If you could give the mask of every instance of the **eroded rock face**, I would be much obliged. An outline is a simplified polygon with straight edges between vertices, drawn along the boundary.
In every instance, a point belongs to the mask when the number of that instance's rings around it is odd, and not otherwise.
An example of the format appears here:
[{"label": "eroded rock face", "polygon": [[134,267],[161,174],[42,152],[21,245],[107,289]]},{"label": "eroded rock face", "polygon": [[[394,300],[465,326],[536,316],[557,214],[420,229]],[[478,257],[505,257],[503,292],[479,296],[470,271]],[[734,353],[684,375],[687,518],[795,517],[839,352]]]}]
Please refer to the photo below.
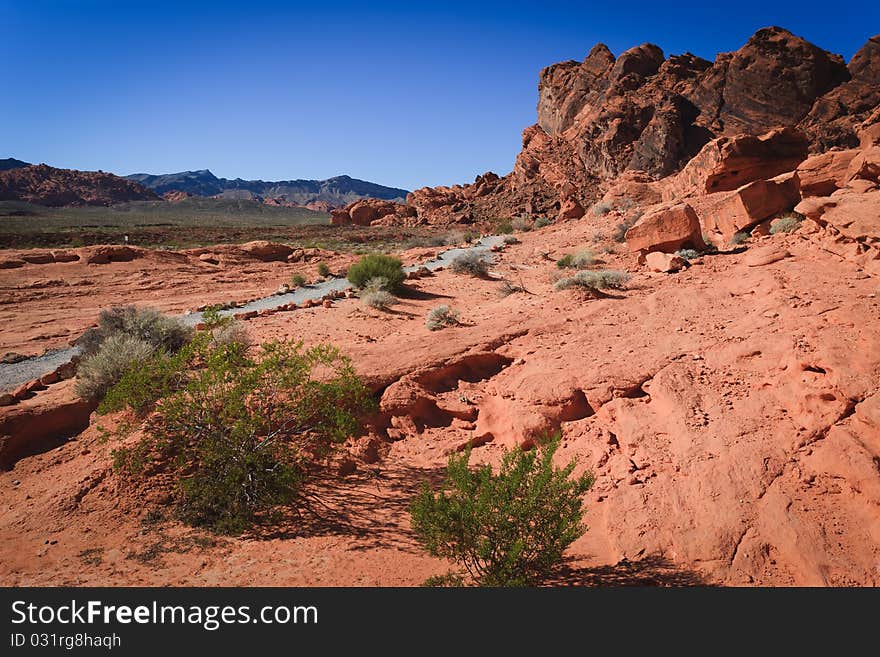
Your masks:
[{"label": "eroded rock face", "polygon": [[744,135],[717,138],[706,144],[696,156],[690,160],[681,172],[663,181],[662,189],[664,198],[671,199],[734,190],[748,183],[772,177],[795,169],[807,157],[808,143],[803,133],[793,129],[785,128],[772,130],[762,136]]},{"label": "eroded rock face", "polygon": [[[540,73],[537,123],[523,131],[523,147],[510,174],[492,182],[490,190],[480,178],[472,185],[417,190],[408,200],[427,224],[472,221],[519,214],[553,216],[574,202],[585,208],[602,195],[605,184],[628,171],[659,179],[675,173],[700,153],[692,168],[679,181],[680,188],[701,184],[703,193],[736,189],[741,185],[794,170],[810,151],[820,152],[834,146],[851,148],[859,144],[857,131],[880,102],[879,37],[873,37],[847,66],[840,56],[825,51],[783,29],[774,27],[759,30],[739,51],[720,54],[713,63],[687,53],[666,58],[657,46],[644,44],[615,57],[605,45],[598,44],[583,61],[567,61],[547,67]],[[770,131],[796,127],[802,129],[774,131],[772,138],[755,138]],[[666,198],[680,197],[683,189],[672,189]]]},{"label": "eroded rock face", "polygon": [[880,103],[880,34],[871,38],[853,57],[847,66],[849,79],[818,99],[799,125],[810,135],[813,151],[820,152],[835,146],[847,148],[858,146],[857,128],[875,109]]},{"label": "eroded rock face", "polygon": [[58,385],[53,394],[42,394],[5,409],[0,415],[0,469],[8,469],[18,460],[25,456],[41,452],[56,446],[68,438],[84,430],[89,424],[89,416],[97,404],[74,398],[72,394],[72,381]]}]

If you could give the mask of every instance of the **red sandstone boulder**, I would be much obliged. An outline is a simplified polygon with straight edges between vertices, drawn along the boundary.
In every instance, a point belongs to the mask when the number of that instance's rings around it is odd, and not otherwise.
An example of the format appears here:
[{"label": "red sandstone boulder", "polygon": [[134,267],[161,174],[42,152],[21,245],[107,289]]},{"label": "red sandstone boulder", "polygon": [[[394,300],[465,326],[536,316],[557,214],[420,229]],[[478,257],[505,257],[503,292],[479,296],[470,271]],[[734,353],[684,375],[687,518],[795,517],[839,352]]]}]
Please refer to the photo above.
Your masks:
[{"label": "red sandstone boulder", "polygon": [[880,183],[880,146],[873,146],[859,152],[850,162],[846,177],[847,180],[858,179],[868,180],[876,183]]},{"label": "red sandstone boulder", "polygon": [[403,225],[411,223],[410,219],[416,216],[416,209],[396,202],[371,198],[366,198],[353,202],[344,208],[331,211],[331,225],[354,225],[367,226],[379,223],[385,225]]},{"label": "red sandstone boulder", "polygon": [[74,262],[80,260],[80,255],[74,252],[65,250],[59,250],[57,251],[53,251],[52,255],[55,262],[63,263],[68,262]]},{"label": "red sandstone boulder", "polygon": [[26,262],[33,264],[47,264],[53,262],[54,258],[51,252],[37,252],[33,253],[27,253],[22,255],[22,259]]},{"label": "red sandstone boulder", "polygon": [[757,181],[745,185],[726,197],[703,216],[708,228],[719,231],[727,241],[735,234],[777,214],[791,210],[800,200],[799,184],[797,176],[794,172],[766,180]]},{"label": "red sandstone boulder", "polygon": [[843,185],[848,176],[848,168],[854,157],[858,154],[858,150],[846,150],[842,151],[831,151],[809,157],[796,168],[802,197],[817,196],[827,196]]},{"label": "red sandstone boulder", "polygon": [[663,273],[671,273],[682,269],[687,266],[687,261],[682,257],[672,254],[657,251],[646,254],[645,258],[645,262],[647,266],[651,271]]},{"label": "red sandstone boulder", "polygon": [[246,255],[250,257],[264,262],[275,261],[286,261],[288,257],[293,251],[292,247],[282,244],[262,240],[245,243],[240,246],[241,251]]},{"label": "red sandstone boulder", "polygon": [[710,142],[676,175],[664,183],[664,198],[669,199],[725,191],[732,191],[750,182],[769,178],[795,169],[807,157],[808,143],[803,134],[793,129],[775,129],[761,136],[741,135],[730,137],[721,137]]},{"label": "red sandstone boulder", "polygon": [[575,199],[566,199],[561,205],[559,212],[557,216],[557,220],[562,221],[582,218],[586,212],[582,206]]},{"label": "red sandstone boulder", "polygon": [[700,250],[705,248],[699,219],[691,206],[682,202],[672,202],[649,207],[639,221],[626,232],[626,243],[631,252],[640,251],[644,253],[654,251],[673,252],[685,247]]},{"label": "red sandstone boulder", "polygon": [[79,250],[80,259],[87,264],[106,264],[112,262],[128,262],[133,260],[140,255],[136,250],[128,246],[116,245],[99,245],[101,246],[85,247]]}]

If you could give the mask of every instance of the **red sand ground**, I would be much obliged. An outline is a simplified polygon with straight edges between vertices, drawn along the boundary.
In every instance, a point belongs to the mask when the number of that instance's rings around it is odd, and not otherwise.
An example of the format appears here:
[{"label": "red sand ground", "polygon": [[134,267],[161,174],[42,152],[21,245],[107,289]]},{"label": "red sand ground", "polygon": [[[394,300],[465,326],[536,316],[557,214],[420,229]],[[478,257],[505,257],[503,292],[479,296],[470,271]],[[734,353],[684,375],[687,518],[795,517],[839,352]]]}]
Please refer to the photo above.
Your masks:
[{"label": "red sand ground", "polygon": [[[611,216],[521,234],[523,242],[500,253],[493,270],[529,291],[501,297],[498,282],[443,272],[411,283],[414,292],[389,314],[366,309],[355,299],[248,321],[252,337],[329,341],[344,348],[364,376],[385,389],[381,409],[393,419],[378,462],[364,463],[350,477],[329,476],[321,486],[331,511],[279,526],[275,535],[216,538],[149,513],[155,507],[127,491],[111,468],[114,440],[103,441],[99,427],[113,421],[96,417],[83,435],[56,449],[19,461],[11,472],[0,473],[0,582],[7,585],[415,585],[449,567],[419,550],[409,527],[407,504],[424,477],[440,477],[448,452],[473,439],[475,460],[496,462],[502,448],[549,430],[562,429],[561,459],[575,457],[598,477],[586,500],[588,532],[569,551],[571,560],[558,583],[624,583],[758,585],[878,585],[880,578],[880,308],[878,281],[823,247],[823,231],[753,239],[745,252],[706,256],[678,275],[648,273],[632,255],[603,254],[591,238],[614,225]],[[37,277],[94,280],[90,286],[21,287],[3,315],[2,349],[28,352],[45,345],[79,331],[112,302],[151,303],[171,312],[201,303],[270,293],[300,267],[281,263],[236,265],[202,274],[195,263],[169,268],[149,258],[127,264],[27,266],[1,274],[6,288]],[[628,289],[605,299],[589,299],[573,291],[553,292],[554,261],[564,253],[592,246],[607,267],[633,272]],[[461,310],[463,326],[430,333],[423,323],[429,310],[442,302]],[[70,382],[63,382],[23,403],[36,405],[70,397]],[[775,262],[751,267],[767,249],[791,254]]]}]

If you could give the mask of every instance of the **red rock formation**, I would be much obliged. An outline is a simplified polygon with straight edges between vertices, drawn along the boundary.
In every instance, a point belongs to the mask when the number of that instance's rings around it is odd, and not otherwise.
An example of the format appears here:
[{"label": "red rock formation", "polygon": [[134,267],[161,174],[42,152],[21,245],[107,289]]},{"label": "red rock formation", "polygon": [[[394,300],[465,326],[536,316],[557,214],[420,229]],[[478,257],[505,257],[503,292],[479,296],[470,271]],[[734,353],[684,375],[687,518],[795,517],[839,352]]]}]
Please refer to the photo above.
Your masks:
[{"label": "red rock formation", "polygon": [[370,198],[358,200],[341,209],[331,210],[331,225],[359,225],[363,226],[376,225],[384,225],[411,224],[416,215],[415,208],[391,201]]},{"label": "red rock formation", "polygon": [[193,196],[187,192],[179,190],[173,190],[171,191],[165,192],[162,196],[163,199],[169,202],[175,203],[183,201]]},{"label": "red rock formation", "polygon": [[0,200],[18,200],[48,206],[107,206],[122,202],[160,199],[157,195],[139,184],[112,174],[101,172],[90,172],[55,168],[42,164],[13,169],[0,172]]},{"label": "red rock formation", "polygon": [[[537,124],[523,131],[523,146],[510,175],[488,181],[481,177],[472,185],[419,189],[407,197],[425,223],[469,222],[519,214],[567,216],[573,204],[585,207],[603,194],[603,189],[620,174],[635,172],[649,178],[663,178],[678,171],[699,152],[701,158],[693,164],[710,188],[701,192],[728,190],[794,169],[810,150],[818,152],[834,146],[852,147],[858,144],[857,129],[880,103],[880,37],[873,37],[847,66],[839,55],[831,54],[779,27],[760,29],[738,52],[719,54],[714,64],[688,53],[665,58],[659,47],[647,44],[630,49],[616,59],[605,45],[598,44],[582,62],[568,61],[545,68],[540,74]],[[778,128],[802,127],[806,140],[793,130],[776,133],[770,139],[753,137]],[[700,150],[714,139],[719,139],[709,152]]]}]

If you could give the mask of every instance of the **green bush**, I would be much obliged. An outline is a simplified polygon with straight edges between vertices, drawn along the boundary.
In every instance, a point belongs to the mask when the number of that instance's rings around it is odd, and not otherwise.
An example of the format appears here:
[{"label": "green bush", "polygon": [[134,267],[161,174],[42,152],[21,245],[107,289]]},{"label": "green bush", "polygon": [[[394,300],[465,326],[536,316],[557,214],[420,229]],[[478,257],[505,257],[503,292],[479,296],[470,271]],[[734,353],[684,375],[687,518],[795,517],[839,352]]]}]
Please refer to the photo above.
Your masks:
[{"label": "green bush", "polygon": [[774,220],[771,224],[769,234],[788,233],[794,231],[805,217],[797,213],[789,213]]},{"label": "green bush", "polygon": [[503,220],[499,220],[495,225],[495,232],[499,234],[511,234],[515,231],[512,223],[510,219],[505,219]]},{"label": "green bush", "polygon": [[539,229],[547,226],[552,224],[554,222],[550,218],[546,217],[540,217],[535,220],[534,225],[534,229]]},{"label": "green bush", "polygon": [[394,257],[378,254],[370,254],[363,257],[349,268],[347,278],[355,286],[362,290],[371,279],[382,278],[387,279],[390,292],[397,290],[405,279],[405,274],[403,270],[401,260]]},{"label": "green bush", "polygon": [[482,253],[474,251],[467,251],[456,256],[450,264],[450,268],[454,273],[469,274],[476,277],[484,277],[488,275],[488,270],[490,261],[486,255]]},{"label": "green bush", "polygon": [[319,276],[326,278],[331,276],[331,271],[329,266],[326,262],[322,262],[318,264],[317,269]]},{"label": "green bush", "polygon": [[505,235],[502,242],[506,245],[512,245],[520,243],[520,240],[513,235]]},{"label": "green bush", "polygon": [[[155,373],[145,378],[133,371],[120,383],[120,394],[107,394],[117,408],[128,406],[143,413],[151,395],[155,412],[148,416],[140,443],[114,453],[115,466],[134,478],[158,471],[175,479],[174,503],[183,521],[226,533],[239,533],[257,520],[270,517],[280,505],[304,505],[303,486],[309,477],[310,463],[359,429],[359,417],[374,406],[368,390],[357,376],[351,363],[335,348],[324,344],[304,350],[301,343],[277,342],[263,344],[254,358],[237,345],[213,345],[203,333],[173,359],[160,352],[144,371]],[[138,376],[142,377],[138,386],[128,385]]]},{"label": "green bush", "polygon": [[630,276],[625,272],[610,270],[603,270],[599,271],[582,271],[578,272],[573,276],[560,279],[555,283],[554,288],[558,291],[573,288],[578,288],[586,290],[594,294],[600,290],[607,289],[623,289]]},{"label": "green bush", "polygon": [[155,349],[152,345],[137,337],[120,333],[116,333],[103,340],[95,353],[84,359],[79,365],[74,390],[78,397],[89,400],[100,400],[123,376],[130,368],[143,363],[152,357]]},{"label": "green bush", "polygon": [[291,277],[291,287],[297,288],[305,286],[307,282],[306,278],[301,274],[296,274]]},{"label": "green bush", "polygon": [[[470,451],[450,457],[445,482],[437,493],[426,483],[410,507],[413,528],[419,540],[431,555],[456,562],[479,586],[527,586],[539,583],[561,562],[564,550],[587,530],[583,522],[582,496],[592,486],[593,476],[589,472],[573,479],[574,461],[562,468],[554,467],[552,460],[559,443],[556,439],[541,448],[527,452],[518,448],[505,452],[498,475],[487,464],[474,469],[469,468]],[[448,575],[431,583],[446,584],[452,578]]]},{"label": "green bush", "polygon": [[444,328],[460,324],[460,315],[458,311],[446,305],[440,305],[429,311],[426,321],[426,326],[429,330],[434,331]]}]

